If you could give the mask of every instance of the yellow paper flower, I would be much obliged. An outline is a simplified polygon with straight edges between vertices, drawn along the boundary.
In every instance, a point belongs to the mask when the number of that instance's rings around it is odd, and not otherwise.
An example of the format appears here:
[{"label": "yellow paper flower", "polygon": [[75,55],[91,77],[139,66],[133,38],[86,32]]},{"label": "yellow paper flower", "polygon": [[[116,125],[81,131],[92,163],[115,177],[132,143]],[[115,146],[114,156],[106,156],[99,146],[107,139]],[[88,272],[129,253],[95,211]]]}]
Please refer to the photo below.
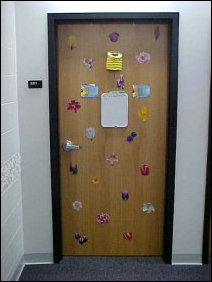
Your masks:
[{"label": "yellow paper flower", "polygon": [[95,184],[99,184],[99,180],[98,177],[93,177],[92,179],[92,183]]},{"label": "yellow paper flower", "polygon": [[69,36],[68,39],[68,45],[71,49],[72,51],[72,49],[77,47],[77,41],[75,36]]},{"label": "yellow paper flower", "polygon": [[148,117],[149,119],[149,109],[145,106],[143,106],[143,108],[142,106],[138,112],[139,117],[143,120],[141,121],[146,121],[147,119]]}]

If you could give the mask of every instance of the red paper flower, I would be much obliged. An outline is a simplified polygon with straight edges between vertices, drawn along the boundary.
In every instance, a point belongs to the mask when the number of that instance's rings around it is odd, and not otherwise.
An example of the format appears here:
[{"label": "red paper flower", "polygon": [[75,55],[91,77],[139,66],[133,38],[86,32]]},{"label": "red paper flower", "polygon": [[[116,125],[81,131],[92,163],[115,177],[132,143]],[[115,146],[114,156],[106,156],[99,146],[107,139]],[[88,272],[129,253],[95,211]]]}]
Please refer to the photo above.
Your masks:
[{"label": "red paper flower", "polygon": [[124,233],[123,234],[123,238],[128,241],[131,241],[132,239],[132,232],[126,232]]},{"label": "red paper flower", "polygon": [[141,174],[147,176],[145,175],[149,175],[149,171],[150,169],[149,165],[144,164],[140,166],[140,170]]},{"label": "red paper flower", "polygon": [[71,100],[71,102],[68,102],[68,105],[67,110],[75,110],[73,111],[77,112],[77,110],[81,108],[81,106],[79,102],[74,100]]}]

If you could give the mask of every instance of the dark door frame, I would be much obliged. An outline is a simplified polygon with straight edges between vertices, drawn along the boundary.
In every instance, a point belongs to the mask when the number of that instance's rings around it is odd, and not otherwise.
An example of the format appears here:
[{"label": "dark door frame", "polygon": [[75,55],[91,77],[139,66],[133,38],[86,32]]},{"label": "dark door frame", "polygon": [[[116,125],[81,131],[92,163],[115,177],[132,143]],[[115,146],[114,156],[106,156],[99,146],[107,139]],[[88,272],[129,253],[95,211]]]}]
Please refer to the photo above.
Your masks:
[{"label": "dark door frame", "polygon": [[58,97],[58,80],[57,75],[58,71],[57,56],[57,26],[62,23],[82,21],[88,22],[93,21],[99,22],[103,20],[114,21],[126,20],[144,23],[148,22],[153,23],[165,23],[169,25],[169,91],[168,102],[167,139],[167,157],[166,180],[165,220],[164,233],[164,245],[163,258],[166,263],[172,263],[173,222],[174,212],[175,171],[176,149],[177,110],[178,75],[178,52],[179,30],[179,13],[174,12],[172,13],[48,13],[48,47],[49,69],[49,99],[50,121],[50,141],[51,163],[51,176],[52,198],[53,233],[53,248],[54,262],[57,263],[62,259],[62,247],[61,224],[61,205],[60,182],[60,149],[61,145],[59,141]]},{"label": "dark door frame", "polygon": [[206,182],[205,199],[205,205],[204,218],[203,237],[202,256],[202,262],[206,264],[207,262],[208,264],[209,250],[209,232],[211,216],[211,95],[210,98],[210,102],[209,117],[209,121],[208,140],[208,147],[207,166]]}]

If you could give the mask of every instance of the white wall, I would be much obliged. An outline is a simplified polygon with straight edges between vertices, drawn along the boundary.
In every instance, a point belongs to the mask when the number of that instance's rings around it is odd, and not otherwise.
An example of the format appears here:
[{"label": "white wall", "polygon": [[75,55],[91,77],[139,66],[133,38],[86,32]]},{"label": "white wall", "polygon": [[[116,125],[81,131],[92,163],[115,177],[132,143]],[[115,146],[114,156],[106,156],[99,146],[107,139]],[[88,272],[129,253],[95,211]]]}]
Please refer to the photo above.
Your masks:
[{"label": "white wall", "polygon": [[[23,161],[22,173],[23,185],[24,229],[25,239],[25,253],[47,253],[52,252],[51,194],[50,190],[49,129],[48,92],[47,12],[180,12],[179,76],[179,97],[177,143],[176,185],[173,254],[173,259],[184,261],[191,260],[195,262],[200,261],[202,241],[205,182],[207,146],[209,97],[210,75],[210,1],[114,1],[110,2],[104,1],[16,1],[17,48],[18,60],[18,89],[20,112],[21,150]],[[41,79],[45,82],[42,90],[27,90],[27,82],[31,79]]]},{"label": "white wall", "polygon": [[1,150],[2,155],[1,162],[1,264],[2,268],[1,277],[1,281],[6,281],[11,279],[15,273],[21,267],[24,250],[23,243],[23,233],[21,184],[20,165],[20,150],[19,133],[18,114],[17,91],[16,49],[15,20],[15,6],[13,1],[1,1],[1,57],[2,61],[1,66],[1,132],[2,145]]}]

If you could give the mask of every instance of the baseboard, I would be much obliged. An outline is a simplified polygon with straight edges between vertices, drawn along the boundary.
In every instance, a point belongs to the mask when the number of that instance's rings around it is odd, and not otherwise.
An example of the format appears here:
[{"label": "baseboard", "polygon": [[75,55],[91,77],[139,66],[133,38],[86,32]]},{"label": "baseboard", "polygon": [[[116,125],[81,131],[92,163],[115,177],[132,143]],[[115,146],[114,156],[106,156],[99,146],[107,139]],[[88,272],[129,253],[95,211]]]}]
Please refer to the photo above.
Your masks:
[{"label": "baseboard", "polygon": [[173,254],[172,257],[172,265],[202,265],[202,255],[198,254]]},{"label": "baseboard", "polygon": [[31,254],[25,254],[24,257],[24,264],[28,265],[31,264],[53,264],[53,254],[51,253],[33,253]]},{"label": "baseboard", "polygon": [[23,258],[21,258],[19,263],[17,267],[16,268],[15,272],[10,276],[12,277],[9,277],[8,281],[18,281],[24,268],[24,256],[21,257]]}]

